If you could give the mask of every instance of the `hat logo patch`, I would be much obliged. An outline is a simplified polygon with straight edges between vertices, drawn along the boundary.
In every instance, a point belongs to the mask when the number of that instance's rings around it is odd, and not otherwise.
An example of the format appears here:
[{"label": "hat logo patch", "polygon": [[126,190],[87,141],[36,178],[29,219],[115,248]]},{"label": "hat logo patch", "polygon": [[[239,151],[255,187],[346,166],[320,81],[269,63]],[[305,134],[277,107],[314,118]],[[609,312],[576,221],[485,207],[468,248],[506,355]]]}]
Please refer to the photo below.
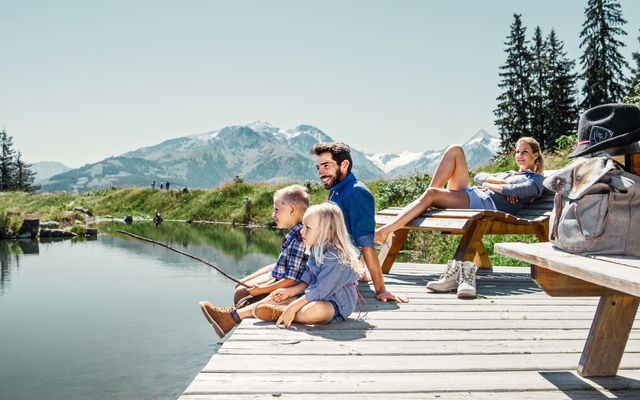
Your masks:
[{"label": "hat logo patch", "polygon": [[606,128],[598,126],[593,126],[590,133],[589,140],[589,144],[592,146],[596,144],[609,139],[613,137],[614,133],[610,130]]}]

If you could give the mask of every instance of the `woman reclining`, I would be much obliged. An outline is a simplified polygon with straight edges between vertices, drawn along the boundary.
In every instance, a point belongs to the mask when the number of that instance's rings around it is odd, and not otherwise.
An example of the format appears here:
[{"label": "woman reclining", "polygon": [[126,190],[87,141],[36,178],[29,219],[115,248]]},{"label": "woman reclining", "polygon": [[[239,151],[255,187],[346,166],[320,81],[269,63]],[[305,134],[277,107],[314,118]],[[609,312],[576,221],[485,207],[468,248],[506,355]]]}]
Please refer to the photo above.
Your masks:
[{"label": "woman reclining", "polygon": [[382,243],[389,234],[404,226],[429,208],[482,209],[502,211],[513,214],[543,194],[544,164],[539,142],[530,137],[522,137],[516,142],[515,160],[520,170],[493,174],[479,173],[474,178],[476,186],[470,187],[469,171],[463,148],[458,145],[452,145],[445,152],[432,178],[431,184],[421,196],[405,207],[393,221],[377,229],[375,233],[375,242]]}]

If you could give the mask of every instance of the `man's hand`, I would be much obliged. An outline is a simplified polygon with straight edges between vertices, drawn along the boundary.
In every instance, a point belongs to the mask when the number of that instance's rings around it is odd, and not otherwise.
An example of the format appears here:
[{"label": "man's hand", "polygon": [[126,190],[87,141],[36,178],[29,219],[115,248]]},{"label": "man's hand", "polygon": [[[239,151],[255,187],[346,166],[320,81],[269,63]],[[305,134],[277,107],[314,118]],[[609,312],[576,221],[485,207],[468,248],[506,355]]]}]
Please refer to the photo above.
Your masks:
[{"label": "man's hand", "polygon": [[514,196],[507,196],[507,199],[509,203],[513,204],[517,204],[518,202],[518,198]]},{"label": "man's hand", "polygon": [[384,302],[393,301],[399,303],[408,303],[408,298],[404,296],[398,296],[393,294],[385,289],[385,290],[382,291],[376,294],[377,301],[378,300]]}]

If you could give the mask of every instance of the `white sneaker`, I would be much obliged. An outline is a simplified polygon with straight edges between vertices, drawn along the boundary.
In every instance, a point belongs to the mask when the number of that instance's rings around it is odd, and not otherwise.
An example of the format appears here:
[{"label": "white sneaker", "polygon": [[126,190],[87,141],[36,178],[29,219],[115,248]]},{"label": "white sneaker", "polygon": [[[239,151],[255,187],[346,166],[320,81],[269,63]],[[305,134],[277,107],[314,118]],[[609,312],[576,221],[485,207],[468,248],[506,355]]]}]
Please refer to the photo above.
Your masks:
[{"label": "white sneaker", "polygon": [[459,285],[458,280],[462,263],[461,261],[449,260],[448,264],[446,269],[439,279],[435,281],[431,281],[427,283],[426,288],[431,290],[435,292],[446,292],[451,291],[457,289]]},{"label": "white sneaker", "polygon": [[476,272],[477,268],[472,262],[468,261],[464,261],[461,266],[458,280],[457,297],[460,298],[476,298]]}]

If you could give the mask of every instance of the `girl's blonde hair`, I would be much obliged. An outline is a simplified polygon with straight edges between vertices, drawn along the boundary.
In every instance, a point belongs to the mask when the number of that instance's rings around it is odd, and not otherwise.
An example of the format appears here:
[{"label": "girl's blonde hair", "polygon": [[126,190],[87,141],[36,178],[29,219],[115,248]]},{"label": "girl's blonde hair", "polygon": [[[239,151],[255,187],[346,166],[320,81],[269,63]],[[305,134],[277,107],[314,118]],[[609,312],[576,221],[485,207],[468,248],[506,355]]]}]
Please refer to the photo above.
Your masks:
[{"label": "girl's blonde hair", "polygon": [[331,248],[336,250],[339,261],[344,264],[349,266],[357,272],[361,274],[362,264],[359,259],[359,253],[355,246],[353,245],[347,232],[342,211],[337,205],[333,203],[327,202],[309,207],[304,215],[304,219],[314,216],[318,216],[317,239],[315,243],[311,248],[311,252],[316,261],[321,264],[323,261],[323,254],[326,248]]},{"label": "girl's blonde hair", "polygon": [[533,152],[539,154],[534,162],[534,172],[543,175],[544,173],[544,162],[542,153],[540,145],[537,140],[532,137],[522,137],[517,140],[516,146],[521,143],[524,143],[530,146]]}]

